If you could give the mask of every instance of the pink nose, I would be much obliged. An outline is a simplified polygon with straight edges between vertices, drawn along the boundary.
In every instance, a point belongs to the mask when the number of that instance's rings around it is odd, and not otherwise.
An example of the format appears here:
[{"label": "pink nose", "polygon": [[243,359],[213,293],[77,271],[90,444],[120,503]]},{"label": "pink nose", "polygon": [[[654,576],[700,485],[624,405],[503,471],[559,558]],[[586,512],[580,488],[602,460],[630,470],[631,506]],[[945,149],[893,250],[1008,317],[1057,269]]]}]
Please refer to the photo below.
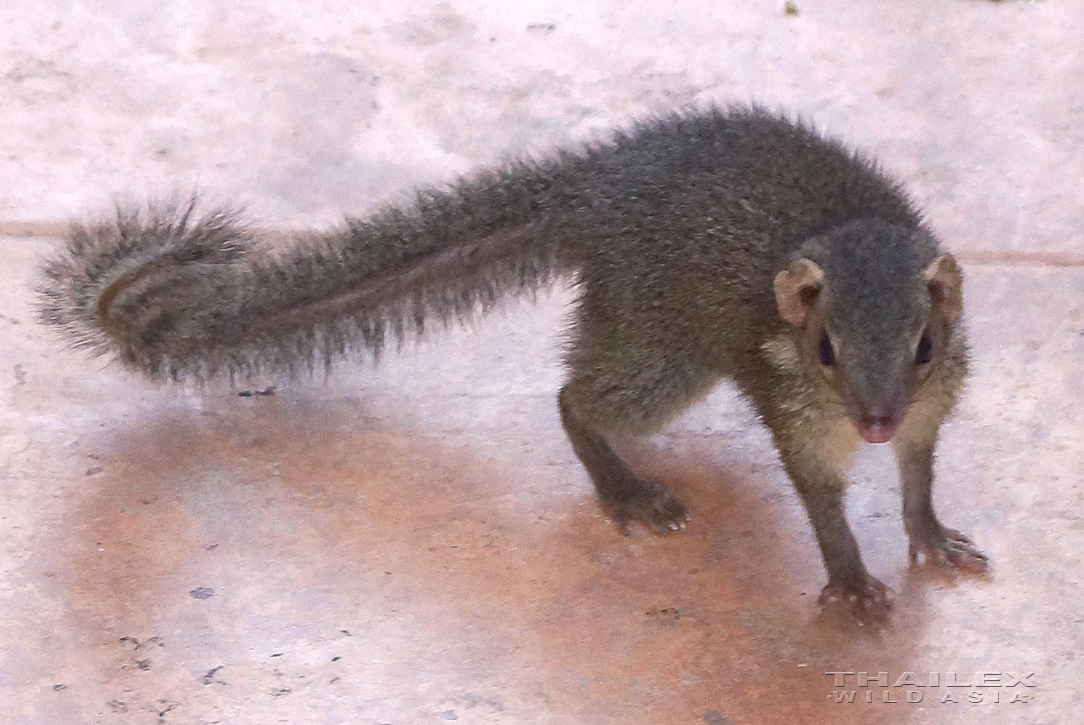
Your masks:
[{"label": "pink nose", "polygon": [[891,416],[865,416],[857,424],[860,435],[866,442],[875,444],[888,442],[896,432],[899,423]]}]

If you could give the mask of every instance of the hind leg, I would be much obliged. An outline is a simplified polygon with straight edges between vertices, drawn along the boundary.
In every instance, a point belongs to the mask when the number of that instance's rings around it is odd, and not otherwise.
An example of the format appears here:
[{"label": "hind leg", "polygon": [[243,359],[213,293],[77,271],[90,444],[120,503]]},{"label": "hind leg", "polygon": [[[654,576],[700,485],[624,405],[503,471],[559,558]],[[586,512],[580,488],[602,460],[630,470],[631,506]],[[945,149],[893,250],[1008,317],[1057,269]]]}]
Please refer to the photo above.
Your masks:
[{"label": "hind leg", "polygon": [[570,402],[570,385],[560,392],[559,405],[562,422],[574,450],[588,472],[595,486],[602,507],[622,532],[627,534],[629,521],[641,520],[660,535],[683,528],[687,518],[687,510],[661,482],[638,477],[617,453],[606,436],[586,421]]},{"label": "hind leg", "polygon": [[[602,507],[624,533],[630,521],[640,520],[660,535],[683,528],[688,516],[686,508],[659,482],[637,476],[613,448],[615,437],[652,435],[709,392],[721,376],[710,324],[693,304],[675,307],[668,291],[676,284],[687,284],[689,279],[659,280],[663,262],[645,254],[629,255],[614,253],[583,269],[579,281],[581,294],[566,358],[569,376],[558,397],[562,422],[574,449],[594,483]],[[643,284],[649,278],[654,285]]]},{"label": "hind leg", "polygon": [[705,363],[708,359],[690,343],[695,338],[672,326],[628,325],[605,326],[605,334],[594,334],[600,326],[581,322],[567,360],[571,374],[559,397],[561,418],[571,444],[593,481],[603,508],[624,533],[631,520],[641,520],[660,535],[684,527],[688,511],[660,482],[638,477],[614,450],[613,441],[618,435],[653,435],[688,407],[702,398],[715,384],[720,376]]}]

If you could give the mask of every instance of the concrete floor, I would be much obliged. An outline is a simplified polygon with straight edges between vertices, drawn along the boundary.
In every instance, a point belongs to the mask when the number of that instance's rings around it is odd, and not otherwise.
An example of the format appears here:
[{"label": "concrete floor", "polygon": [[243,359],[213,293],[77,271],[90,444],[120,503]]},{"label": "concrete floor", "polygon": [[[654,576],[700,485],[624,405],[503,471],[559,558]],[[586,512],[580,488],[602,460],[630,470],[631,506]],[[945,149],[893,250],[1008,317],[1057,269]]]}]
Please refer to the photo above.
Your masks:
[{"label": "concrete floor", "polygon": [[[0,720],[16,723],[709,723],[1078,723],[1084,671],[1084,162],[1084,3],[798,0],[796,17],[779,2],[388,2],[344,3],[15,0],[0,9],[0,208],[3,346],[0,357]],[[239,200],[269,229],[321,225],[498,159],[584,140],[630,118],[679,106],[755,98],[800,112],[879,157],[907,185],[966,268],[966,307],[976,364],[967,395],[941,442],[936,497],[944,521],[970,533],[995,564],[988,580],[908,568],[895,476],[885,450],[871,446],[856,463],[849,514],[870,569],[898,592],[892,628],[875,633],[815,604],[825,577],[812,534],[766,435],[734,392],[725,386],[635,456],[643,469],[666,479],[693,512],[688,530],[663,539],[637,529],[624,538],[602,517],[555,414],[567,289],[430,342],[379,367],[345,365],[328,380],[286,385],[270,396],[240,397],[226,385],[201,392],[156,388],[67,349],[33,319],[31,286],[65,219],[103,212],[117,193],[141,197],[200,186],[214,198]],[[998,673],[1002,687],[979,687],[979,673]]]}]

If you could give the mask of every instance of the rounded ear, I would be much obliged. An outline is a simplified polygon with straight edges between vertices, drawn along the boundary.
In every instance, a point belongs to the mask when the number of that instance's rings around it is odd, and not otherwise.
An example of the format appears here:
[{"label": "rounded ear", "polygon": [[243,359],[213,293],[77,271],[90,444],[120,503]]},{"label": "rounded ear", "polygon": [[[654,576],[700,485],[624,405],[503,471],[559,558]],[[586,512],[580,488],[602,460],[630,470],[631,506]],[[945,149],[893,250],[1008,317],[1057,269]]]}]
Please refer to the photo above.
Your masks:
[{"label": "rounded ear", "polygon": [[928,287],[935,307],[939,309],[949,323],[953,322],[962,314],[962,273],[954,257],[950,254],[945,254],[935,259],[927,268],[925,272]]},{"label": "rounded ear", "polygon": [[810,308],[824,285],[824,274],[820,267],[808,259],[802,258],[791,263],[787,269],[778,273],[774,282],[775,295],[779,314],[789,323],[796,326],[802,325]]}]

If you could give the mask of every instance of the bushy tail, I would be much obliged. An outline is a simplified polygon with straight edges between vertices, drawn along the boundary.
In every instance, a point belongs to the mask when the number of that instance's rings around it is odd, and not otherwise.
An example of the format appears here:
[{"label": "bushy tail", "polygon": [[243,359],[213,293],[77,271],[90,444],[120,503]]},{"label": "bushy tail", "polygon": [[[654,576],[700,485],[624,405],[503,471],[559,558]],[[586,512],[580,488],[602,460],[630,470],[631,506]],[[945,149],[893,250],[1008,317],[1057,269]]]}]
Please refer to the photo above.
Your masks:
[{"label": "bushy tail", "polygon": [[504,295],[532,291],[566,269],[547,210],[556,199],[550,188],[553,178],[535,174],[527,166],[513,168],[442,191],[422,193],[412,206],[387,210],[367,220],[348,220],[341,230],[308,238],[307,243],[280,254],[269,249],[233,212],[218,210],[198,214],[195,200],[134,211],[119,208],[113,222],[74,227],[64,253],[46,265],[39,299],[41,319],[63,330],[73,345],[116,356],[124,365],[157,379],[200,381],[223,375],[247,377],[257,373],[298,373],[328,366],[343,356],[367,352],[378,357],[388,341],[398,345],[437,322],[446,325],[488,309]]}]

